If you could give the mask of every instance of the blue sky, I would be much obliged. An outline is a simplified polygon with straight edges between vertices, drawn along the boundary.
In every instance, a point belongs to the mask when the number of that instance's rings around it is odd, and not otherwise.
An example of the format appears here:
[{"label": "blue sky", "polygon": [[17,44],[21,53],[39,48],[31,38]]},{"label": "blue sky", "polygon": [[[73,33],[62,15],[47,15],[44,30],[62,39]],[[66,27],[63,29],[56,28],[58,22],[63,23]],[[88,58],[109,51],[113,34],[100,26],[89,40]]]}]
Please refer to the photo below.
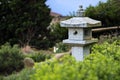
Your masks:
[{"label": "blue sky", "polygon": [[50,7],[53,12],[59,13],[63,15],[68,15],[73,12],[76,12],[78,10],[79,6],[79,5],[83,5],[83,7],[84,9],[90,5],[94,5],[93,6],[97,5],[99,1],[105,2],[108,0],[47,0],[46,4]]}]

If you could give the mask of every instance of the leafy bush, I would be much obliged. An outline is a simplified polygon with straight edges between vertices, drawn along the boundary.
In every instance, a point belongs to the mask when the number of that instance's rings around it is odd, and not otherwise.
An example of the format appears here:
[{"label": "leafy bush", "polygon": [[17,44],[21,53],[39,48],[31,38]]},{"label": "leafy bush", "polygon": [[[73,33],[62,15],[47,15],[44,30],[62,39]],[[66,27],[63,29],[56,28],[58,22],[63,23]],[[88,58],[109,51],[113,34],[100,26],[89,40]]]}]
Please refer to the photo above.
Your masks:
[{"label": "leafy bush", "polygon": [[50,25],[50,34],[49,41],[51,45],[48,47],[52,47],[57,43],[61,42],[62,40],[67,38],[68,36],[68,32],[67,28],[65,28],[61,27],[59,23],[55,23],[55,24]]},{"label": "leafy bush", "polygon": [[120,41],[116,41],[112,43],[105,42],[102,44],[95,44],[92,48],[92,53],[99,53],[104,55],[108,57],[109,58],[110,57],[114,58],[114,60],[120,61],[120,44],[119,46],[120,43],[117,43]]},{"label": "leafy bush", "polygon": [[50,45],[52,44],[49,39],[40,40],[39,37],[37,40],[36,38],[32,40],[30,44],[31,45],[36,45],[34,47],[37,49],[42,49],[46,50],[50,47],[54,45]]},{"label": "leafy bush", "polygon": [[50,26],[51,32],[51,34],[50,32],[52,43],[53,41],[56,42],[60,42],[62,40],[67,38],[68,36],[68,32],[67,28],[64,28],[60,26],[60,23],[55,23],[57,24],[53,24]]},{"label": "leafy bush", "polygon": [[0,76],[0,80],[5,80],[3,76]]},{"label": "leafy bush", "polygon": [[120,55],[120,46],[117,45],[115,41],[113,44],[110,44],[106,42],[102,44],[101,45],[97,44],[92,48],[92,54],[91,54],[85,58],[85,60],[80,62],[76,61],[73,57],[69,56],[65,56],[59,60],[55,60],[55,59],[40,63],[36,63],[34,67],[35,69],[35,73],[31,75],[31,80],[119,80],[120,78],[120,71],[119,73],[120,67],[120,60],[119,62]]},{"label": "leafy bush", "polygon": [[23,69],[23,70],[16,74],[13,74],[6,77],[2,77],[0,80],[2,79],[3,80],[30,80],[30,75],[34,73],[34,70],[32,69]]},{"label": "leafy bush", "polygon": [[14,45],[12,48],[8,43],[6,44],[1,46],[0,49],[0,74],[4,74],[3,73],[7,75],[8,74],[12,73],[13,71],[17,71],[21,70],[24,66],[23,61],[22,61],[24,57],[20,51],[20,50],[17,45]]},{"label": "leafy bush", "polygon": [[56,46],[58,49],[56,52],[56,53],[60,53],[68,51],[69,47],[68,45],[64,44],[61,42],[60,42],[56,44]]},{"label": "leafy bush", "polygon": [[105,35],[107,36],[101,35],[99,40],[98,43],[101,43],[99,44],[106,42],[110,43],[111,44],[116,41],[119,45],[120,43],[120,36],[113,36],[113,38],[110,34],[109,36]]},{"label": "leafy bush", "polygon": [[38,62],[45,61],[46,59],[50,59],[51,58],[51,54],[49,54],[38,52],[36,52],[30,55],[27,56],[31,58],[36,62]]}]

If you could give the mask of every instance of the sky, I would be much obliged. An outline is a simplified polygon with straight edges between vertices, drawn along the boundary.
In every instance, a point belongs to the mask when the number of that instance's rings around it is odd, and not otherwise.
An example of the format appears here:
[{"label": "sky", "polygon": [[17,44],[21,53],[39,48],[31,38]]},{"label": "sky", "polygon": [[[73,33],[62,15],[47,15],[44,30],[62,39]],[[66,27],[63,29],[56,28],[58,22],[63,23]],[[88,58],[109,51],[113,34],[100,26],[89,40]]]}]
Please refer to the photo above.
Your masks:
[{"label": "sky", "polygon": [[108,0],[47,0],[46,4],[50,7],[48,8],[51,8],[51,11],[58,13],[64,16],[69,15],[70,15],[70,13],[76,12],[79,8],[80,5],[84,6],[83,7],[83,9],[85,9],[90,5],[94,6],[98,4],[99,2],[100,1],[105,2]]}]

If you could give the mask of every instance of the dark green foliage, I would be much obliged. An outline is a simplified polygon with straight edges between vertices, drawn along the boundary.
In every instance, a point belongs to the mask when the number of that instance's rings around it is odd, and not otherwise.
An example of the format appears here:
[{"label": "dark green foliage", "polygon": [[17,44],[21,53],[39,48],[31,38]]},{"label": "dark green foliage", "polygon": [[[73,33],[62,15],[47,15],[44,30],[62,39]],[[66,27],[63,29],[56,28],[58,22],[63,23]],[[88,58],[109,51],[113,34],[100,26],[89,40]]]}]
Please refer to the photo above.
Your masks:
[{"label": "dark green foliage", "polygon": [[2,45],[0,48],[0,65],[1,63],[0,68],[0,74],[4,74],[7,75],[13,72],[14,71],[20,71],[24,66],[23,61],[24,57],[20,51],[20,50],[17,45],[15,45],[12,47],[8,44],[4,44],[6,45]]},{"label": "dark green foliage", "polygon": [[[40,41],[40,40],[35,38],[35,39],[32,40],[30,44],[33,45],[35,45],[33,46],[37,49],[44,49],[44,50],[48,49],[48,48],[53,46],[54,45],[52,40],[51,42],[48,38],[46,38],[44,39]],[[49,37],[50,37],[50,36],[49,35]]]},{"label": "dark green foliage", "polygon": [[[49,35],[49,30],[46,28],[48,27],[51,20],[51,18],[49,14],[50,13],[50,9],[45,4],[46,0],[1,0],[0,3],[0,33],[1,31],[0,38],[0,43],[2,44],[6,42],[7,41],[11,43],[12,44],[18,43],[18,42],[23,46],[27,44],[32,43],[30,42],[34,39],[40,42],[40,41],[45,40],[42,38],[46,37],[46,39]],[[34,41],[32,45],[36,45],[34,43]]]},{"label": "dark green foliage", "polygon": [[69,46],[61,42],[60,42],[56,44],[56,47],[59,49],[55,52],[58,53],[67,52],[69,50]]},{"label": "dark green foliage", "polygon": [[30,80],[30,75],[34,73],[34,69],[24,69],[17,74],[13,74],[6,77],[1,77],[0,80]]},{"label": "dark green foliage", "polygon": [[61,27],[59,23],[58,23],[51,25],[51,33],[50,31],[51,38],[50,36],[51,42],[55,41],[53,42],[56,43],[63,41],[62,40],[67,38],[68,37],[68,33],[67,28],[65,28]]},{"label": "dark green foliage", "polygon": [[4,80],[4,77],[2,76],[0,76],[0,80]]},{"label": "dark green foliage", "polygon": [[119,19],[120,15],[119,13],[120,11],[120,6],[119,8],[120,2],[119,0],[109,0],[105,3],[101,2],[100,1],[98,5],[94,7],[95,6],[90,6],[86,9],[85,13],[87,17],[88,16],[94,19],[102,21],[102,25],[103,24],[102,26],[118,26],[120,25],[119,21],[120,23],[120,17]]},{"label": "dark green foliage", "polygon": [[38,52],[36,52],[30,55],[27,56],[31,58],[36,62],[41,62],[47,60],[45,59],[50,59],[51,58],[51,54],[49,54]]}]

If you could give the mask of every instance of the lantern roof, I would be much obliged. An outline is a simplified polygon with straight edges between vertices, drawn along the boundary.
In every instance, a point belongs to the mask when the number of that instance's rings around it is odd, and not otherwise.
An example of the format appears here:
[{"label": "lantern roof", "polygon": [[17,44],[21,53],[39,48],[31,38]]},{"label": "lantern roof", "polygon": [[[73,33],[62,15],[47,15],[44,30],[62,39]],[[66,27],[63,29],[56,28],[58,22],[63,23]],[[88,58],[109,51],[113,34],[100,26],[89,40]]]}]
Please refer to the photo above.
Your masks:
[{"label": "lantern roof", "polygon": [[81,28],[94,27],[101,26],[101,21],[95,20],[88,17],[74,17],[67,20],[63,21],[60,22],[61,27],[81,27]]},{"label": "lantern roof", "polygon": [[101,26],[101,21],[95,20],[88,17],[84,17],[84,11],[82,6],[79,6],[79,8],[77,12],[76,13],[76,17],[71,18],[67,20],[63,21],[60,22],[61,27],[82,27],[80,28],[94,27]]}]

